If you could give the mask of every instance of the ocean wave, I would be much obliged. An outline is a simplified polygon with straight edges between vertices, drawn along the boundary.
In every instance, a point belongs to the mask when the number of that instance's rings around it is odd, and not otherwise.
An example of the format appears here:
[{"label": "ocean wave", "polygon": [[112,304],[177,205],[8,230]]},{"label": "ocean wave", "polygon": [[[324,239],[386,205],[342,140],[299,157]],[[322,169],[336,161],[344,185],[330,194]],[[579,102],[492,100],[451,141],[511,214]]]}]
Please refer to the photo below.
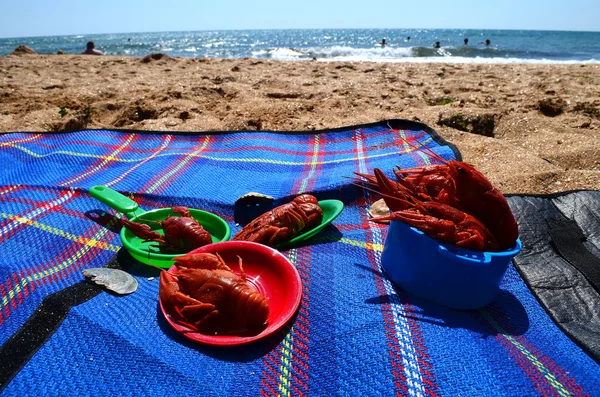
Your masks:
[{"label": "ocean wave", "polygon": [[410,56],[410,48],[355,48],[344,46],[332,46],[330,47],[287,48],[273,48],[265,50],[253,51],[252,54],[256,57],[264,57],[279,60],[291,60],[312,59],[314,58],[328,60],[342,60],[349,61],[354,60],[358,61],[363,60],[392,59]]},{"label": "ocean wave", "polygon": [[277,60],[296,60],[304,58],[309,58],[309,54],[299,50],[292,48],[275,48],[271,49],[267,49],[255,51],[251,51],[253,56],[259,58],[269,58]]},{"label": "ocean wave", "polygon": [[311,60],[315,58],[320,61],[339,62],[343,61],[350,62],[412,62],[435,63],[475,63],[504,64],[527,63],[567,64],[592,63],[600,63],[600,60],[593,59],[585,60],[557,60],[549,58],[546,53],[536,52],[524,54],[524,52],[500,50],[492,48],[447,47],[443,48],[409,47],[390,47],[358,48],[343,46],[334,46],[330,47],[284,48],[275,48],[253,51],[252,56],[256,58],[267,58],[284,61],[297,60]]}]

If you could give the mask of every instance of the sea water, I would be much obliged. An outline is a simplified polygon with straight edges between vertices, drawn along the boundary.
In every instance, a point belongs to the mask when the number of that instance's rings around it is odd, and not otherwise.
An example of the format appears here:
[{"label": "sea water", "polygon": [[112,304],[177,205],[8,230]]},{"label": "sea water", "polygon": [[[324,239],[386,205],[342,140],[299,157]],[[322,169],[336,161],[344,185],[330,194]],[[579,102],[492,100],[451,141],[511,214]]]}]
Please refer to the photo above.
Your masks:
[{"label": "sea water", "polygon": [[[0,56],[9,55],[19,44],[27,45],[39,53],[55,54],[59,49],[68,54],[78,54],[84,50],[87,41],[94,41],[97,48],[107,55],[126,56],[143,56],[153,53],[164,53],[174,56],[220,58],[250,58],[282,60],[354,61],[395,62],[508,63],[600,63],[600,32],[505,30],[417,29],[309,29],[305,30],[238,30],[103,34],[15,38],[0,38]],[[385,46],[378,45],[383,39],[387,40]],[[436,42],[440,42],[440,48],[433,48]],[[485,39],[490,40],[490,45],[484,45]],[[464,38],[468,38],[468,45],[464,45]]]}]

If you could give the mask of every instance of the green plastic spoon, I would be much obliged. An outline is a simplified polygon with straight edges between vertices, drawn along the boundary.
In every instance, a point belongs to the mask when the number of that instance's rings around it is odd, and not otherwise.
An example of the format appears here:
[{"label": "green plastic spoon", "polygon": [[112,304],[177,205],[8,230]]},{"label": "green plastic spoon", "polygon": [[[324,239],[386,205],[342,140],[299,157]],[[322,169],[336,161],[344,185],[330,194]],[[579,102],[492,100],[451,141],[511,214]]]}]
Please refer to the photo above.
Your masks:
[{"label": "green plastic spoon", "polygon": [[332,222],[342,212],[344,205],[342,201],[330,199],[331,200],[325,200],[317,201],[323,212],[323,218],[321,224],[310,230],[286,242],[277,245],[276,248],[290,247],[311,238]]},{"label": "green plastic spoon", "polygon": [[[130,221],[149,224],[152,229],[162,234],[162,230],[156,222],[166,219],[170,215],[178,216],[169,208],[165,208],[148,211],[139,208],[136,202],[121,194],[105,186],[94,186],[89,190],[90,195],[112,208],[124,214]],[[135,259],[143,263],[170,269],[176,257],[185,254],[162,254],[157,251],[155,242],[149,242],[139,238],[123,226],[120,233],[120,237],[123,245]],[[230,240],[230,227],[223,219],[209,212],[189,208],[190,215],[211,234],[213,243]]]}]

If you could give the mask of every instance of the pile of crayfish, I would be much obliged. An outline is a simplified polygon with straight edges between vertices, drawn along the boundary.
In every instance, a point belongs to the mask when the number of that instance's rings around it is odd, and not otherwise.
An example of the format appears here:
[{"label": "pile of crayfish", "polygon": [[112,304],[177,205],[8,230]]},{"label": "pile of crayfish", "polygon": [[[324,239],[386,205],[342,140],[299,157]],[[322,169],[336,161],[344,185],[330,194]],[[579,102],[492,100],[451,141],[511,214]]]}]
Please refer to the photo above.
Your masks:
[{"label": "pile of crayfish", "polygon": [[398,168],[393,170],[396,180],[389,179],[380,169],[374,169],[374,175],[357,173],[360,181],[377,187],[392,214],[373,218],[372,221],[401,220],[422,231],[433,238],[464,248],[479,251],[500,251],[513,248],[519,235],[517,223],[505,197],[483,174],[470,164],[454,160],[446,161],[432,151],[432,155],[440,164],[404,169]]},{"label": "pile of crayfish", "polygon": [[318,204],[318,200],[314,196],[307,194],[302,194],[289,203],[281,205],[259,216],[245,226],[234,236],[232,240],[256,242],[273,247],[281,243],[286,242],[303,233],[312,229],[320,224],[323,218],[323,212]]},{"label": "pile of crayfish", "polygon": [[177,270],[173,275],[163,270],[160,277],[159,296],[164,308],[170,313],[175,316],[177,321],[193,329],[206,334],[220,334],[236,332],[259,331],[266,327],[269,311],[268,302],[262,294],[248,285],[242,264],[242,260],[238,255],[240,275],[235,274],[218,254],[201,253],[178,256],[175,263]]},{"label": "pile of crayfish", "polygon": [[137,237],[146,241],[152,241],[158,243],[161,252],[176,253],[185,253],[208,244],[212,243],[212,237],[195,219],[191,217],[188,208],[180,206],[175,206],[170,209],[179,216],[168,216],[165,220],[157,222],[164,232],[164,236],[153,230],[150,225],[141,223],[134,222],[123,219],[118,220],[121,226],[125,227],[129,230]]}]

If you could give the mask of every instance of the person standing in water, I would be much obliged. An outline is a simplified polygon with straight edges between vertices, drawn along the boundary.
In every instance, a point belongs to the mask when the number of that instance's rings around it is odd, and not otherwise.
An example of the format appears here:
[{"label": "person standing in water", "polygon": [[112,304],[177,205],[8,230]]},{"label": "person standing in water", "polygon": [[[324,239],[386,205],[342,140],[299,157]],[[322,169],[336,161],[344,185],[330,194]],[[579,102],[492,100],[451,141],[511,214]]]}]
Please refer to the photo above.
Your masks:
[{"label": "person standing in water", "polygon": [[468,44],[468,38],[464,38],[464,46],[467,46]]},{"label": "person standing in water", "polygon": [[440,48],[440,43],[438,40],[433,46],[433,48]]},{"label": "person standing in water", "polygon": [[385,47],[386,45],[386,41],[385,39],[381,39],[383,40],[379,43],[378,43],[381,47]]}]

